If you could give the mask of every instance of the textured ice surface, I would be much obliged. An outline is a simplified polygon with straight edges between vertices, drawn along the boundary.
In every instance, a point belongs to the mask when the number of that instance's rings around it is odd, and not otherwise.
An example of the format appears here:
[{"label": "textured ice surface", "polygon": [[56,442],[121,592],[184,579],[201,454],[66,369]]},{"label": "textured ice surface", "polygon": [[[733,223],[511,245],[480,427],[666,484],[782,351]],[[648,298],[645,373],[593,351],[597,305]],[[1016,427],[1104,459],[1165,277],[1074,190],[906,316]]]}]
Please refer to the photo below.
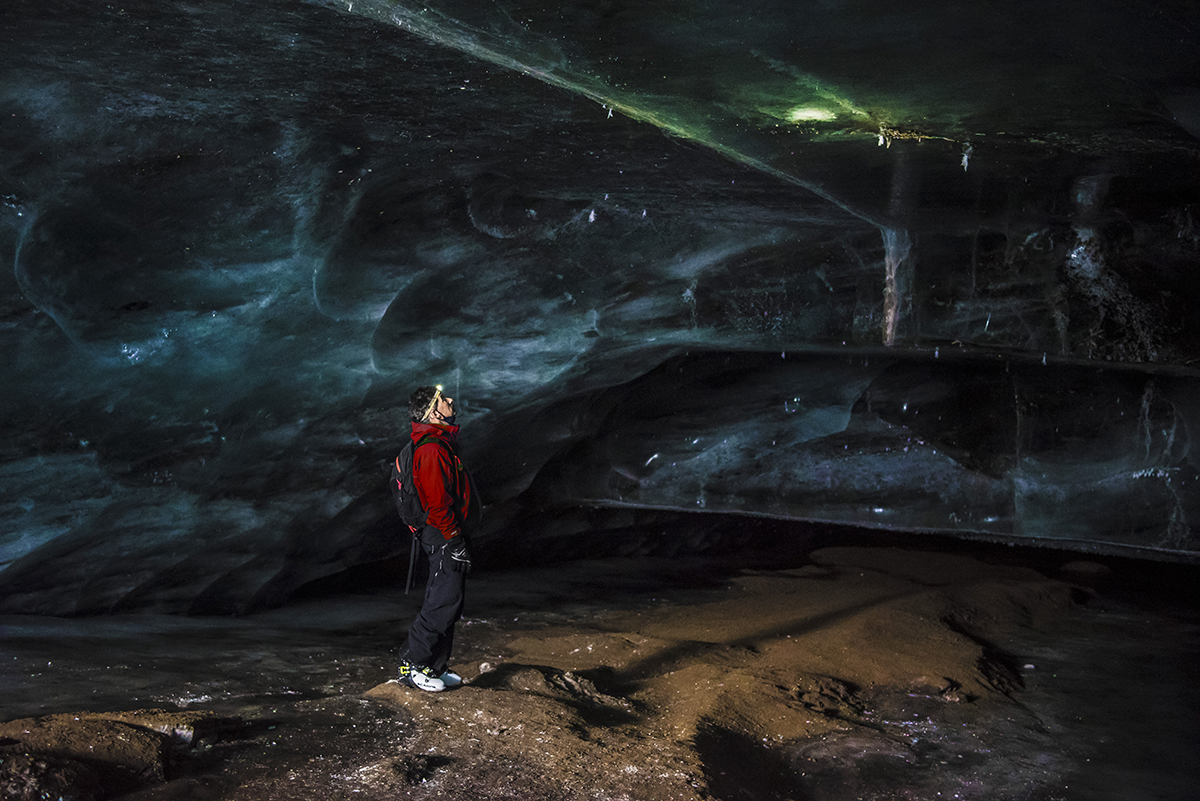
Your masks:
[{"label": "textured ice surface", "polygon": [[[517,536],[509,520],[552,538],[555,516],[583,503],[730,512],[1030,539],[1189,558],[1196,551],[1197,471],[1194,461],[1200,194],[1187,122],[1145,112],[1200,66],[1178,36],[1195,14],[1024,4],[948,19],[940,6],[821,5],[798,23],[784,7],[748,16],[721,4],[696,4],[687,14],[653,3],[609,16],[575,3],[552,15],[518,5],[278,2],[175,6],[10,0],[0,70],[0,279],[0,417],[0,611],[80,613],[137,608],[230,612],[277,603],[303,583],[404,550],[388,512],[382,469],[401,439],[403,401],[415,384],[445,383],[461,401],[465,444],[493,513],[482,542]],[[1102,55],[1108,72],[1080,75],[1064,52]]]}]

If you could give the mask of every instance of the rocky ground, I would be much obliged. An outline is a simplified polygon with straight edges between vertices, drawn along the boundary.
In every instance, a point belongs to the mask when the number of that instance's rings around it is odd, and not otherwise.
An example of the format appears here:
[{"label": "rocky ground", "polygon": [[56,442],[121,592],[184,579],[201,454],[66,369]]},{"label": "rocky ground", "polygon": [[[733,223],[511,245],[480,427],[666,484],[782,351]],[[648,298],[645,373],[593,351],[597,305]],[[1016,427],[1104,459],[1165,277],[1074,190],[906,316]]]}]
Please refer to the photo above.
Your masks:
[{"label": "rocky ground", "polygon": [[466,680],[463,687],[432,695],[385,682],[393,667],[380,650],[355,657],[364,639],[378,641],[384,629],[309,647],[304,675],[293,672],[286,691],[233,702],[218,691],[162,707],[29,716],[0,724],[0,788],[5,799],[282,801],[294,799],[408,799],[693,801],[891,799],[1064,799],[1073,756],[1057,740],[1060,734],[1023,701],[1025,678],[1036,666],[1022,663],[1006,646],[1015,635],[1064,624],[1091,595],[1087,563],[1058,574],[946,552],[836,546],[815,551],[802,567],[717,574],[698,562],[605,560],[559,568],[473,576],[469,614],[460,630],[456,667]]}]

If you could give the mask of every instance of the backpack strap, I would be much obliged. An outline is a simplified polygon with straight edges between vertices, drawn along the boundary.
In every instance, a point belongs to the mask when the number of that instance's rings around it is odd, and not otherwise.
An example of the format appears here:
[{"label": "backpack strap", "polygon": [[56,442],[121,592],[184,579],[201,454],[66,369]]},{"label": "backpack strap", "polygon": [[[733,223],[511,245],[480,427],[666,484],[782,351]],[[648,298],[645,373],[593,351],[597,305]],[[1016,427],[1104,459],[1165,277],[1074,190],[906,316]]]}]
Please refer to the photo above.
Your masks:
[{"label": "backpack strap", "polygon": [[[423,437],[415,443],[413,448],[414,460],[416,451],[420,446],[429,442],[438,442],[442,440],[434,435],[428,435]],[[394,460],[395,467],[398,473],[400,470],[399,453]]]},{"label": "backpack strap", "polygon": [[[413,463],[414,471],[415,473],[416,456],[417,450],[423,445],[430,442],[445,444],[440,438],[434,435],[426,435],[415,442],[413,449]],[[453,456],[453,452],[447,444],[446,448]],[[397,458],[397,465],[398,463],[398,456]]]},{"label": "backpack strap", "polygon": [[414,456],[417,449],[422,445],[428,442],[444,442],[441,438],[433,434],[429,434],[424,436],[415,443],[414,448]]}]

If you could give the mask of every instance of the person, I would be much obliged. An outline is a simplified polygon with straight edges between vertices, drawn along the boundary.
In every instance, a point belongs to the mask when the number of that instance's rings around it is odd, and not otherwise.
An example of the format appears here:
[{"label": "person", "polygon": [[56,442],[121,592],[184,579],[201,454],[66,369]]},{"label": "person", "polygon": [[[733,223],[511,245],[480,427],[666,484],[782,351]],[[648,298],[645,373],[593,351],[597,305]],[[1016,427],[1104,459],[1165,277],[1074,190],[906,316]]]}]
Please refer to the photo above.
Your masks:
[{"label": "person", "polygon": [[413,531],[429,563],[429,575],[422,605],[400,648],[399,684],[433,692],[462,684],[462,678],[448,668],[453,644],[455,625],[461,618],[465,600],[465,579],[472,566],[467,533],[478,523],[480,504],[469,474],[458,454],[455,400],[444,394],[441,387],[425,386],[416,389],[409,398],[414,477],[417,494],[427,515],[425,525]]}]

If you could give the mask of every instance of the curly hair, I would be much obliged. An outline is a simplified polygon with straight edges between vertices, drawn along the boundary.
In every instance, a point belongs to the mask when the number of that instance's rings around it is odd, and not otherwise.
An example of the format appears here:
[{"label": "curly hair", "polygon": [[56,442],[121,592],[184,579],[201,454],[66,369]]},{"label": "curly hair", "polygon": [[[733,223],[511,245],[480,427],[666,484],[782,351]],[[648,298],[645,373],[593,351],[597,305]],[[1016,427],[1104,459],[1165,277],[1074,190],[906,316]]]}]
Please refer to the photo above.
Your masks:
[{"label": "curly hair", "polygon": [[414,422],[423,422],[425,413],[438,390],[436,386],[422,386],[414,390],[410,396],[408,404],[410,418]]}]

